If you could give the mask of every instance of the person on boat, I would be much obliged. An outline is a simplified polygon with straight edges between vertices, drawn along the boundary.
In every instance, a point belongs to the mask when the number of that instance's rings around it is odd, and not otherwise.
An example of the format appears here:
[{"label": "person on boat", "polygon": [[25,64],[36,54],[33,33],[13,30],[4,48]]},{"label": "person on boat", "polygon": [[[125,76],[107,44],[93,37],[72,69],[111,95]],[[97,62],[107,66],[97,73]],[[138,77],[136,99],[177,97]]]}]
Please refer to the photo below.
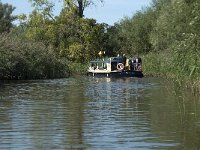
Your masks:
[{"label": "person on boat", "polygon": [[133,69],[134,71],[134,63],[133,59],[129,59],[128,65],[129,64],[131,72]]},{"label": "person on boat", "polygon": [[123,65],[126,66],[126,59],[127,59],[125,55],[126,54],[123,54],[122,61]]},{"label": "person on boat", "polygon": [[101,60],[102,58],[103,52],[101,51],[100,50],[98,54],[100,58]]},{"label": "person on boat", "polygon": [[120,55],[118,54],[116,58],[117,64],[120,63]]},{"label": "person on boat", "polygon": [[137,57],[135,58],[133,64],[134,62],[134,70],[139,71],[143,70],[142,69],[141,66],[142,68],[142,59],[139,57]]}]

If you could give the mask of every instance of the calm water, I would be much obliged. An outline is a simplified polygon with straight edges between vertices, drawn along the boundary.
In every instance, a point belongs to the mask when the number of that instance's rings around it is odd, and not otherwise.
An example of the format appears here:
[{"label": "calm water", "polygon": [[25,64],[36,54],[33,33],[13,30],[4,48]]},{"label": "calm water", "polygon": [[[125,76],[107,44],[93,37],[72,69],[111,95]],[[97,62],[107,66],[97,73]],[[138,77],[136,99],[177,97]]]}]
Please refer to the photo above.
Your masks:
[{"label": "calm water", "polygon": [[148,150],[200,150],[200,98],[193,96],[191,92],[182,91],[173,84],[168,82],[163,79],[149,78],[144,78],[140,79],[134,78],[115,79],[103,78],[77,77],[68,79],[29,81],[23,81],[4,83],[0,83],[0,150],[24,150],[28,149],[35,150],[52,149],[75,150]]}]

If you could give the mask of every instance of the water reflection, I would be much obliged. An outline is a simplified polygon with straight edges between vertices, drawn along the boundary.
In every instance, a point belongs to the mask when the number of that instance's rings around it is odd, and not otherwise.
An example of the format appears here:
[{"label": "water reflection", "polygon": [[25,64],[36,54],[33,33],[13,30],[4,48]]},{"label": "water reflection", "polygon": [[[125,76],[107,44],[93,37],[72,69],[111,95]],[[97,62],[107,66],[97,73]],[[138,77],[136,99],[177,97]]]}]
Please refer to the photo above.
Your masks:
[{"label": "water reflection", "polygon": [[[176,146],[176,143],[172,143],[164,141],[159,141],[160,137],[152,134],[150,126],[151,126],[150,113],[151,104],[148,100],[152,97],[150,93],[145,95],[145,92],[152,89],[157,87],[152,84],[147,82],[145,84],[142,79],[129,78],[121,79],[112,79],[112,81],[105,79],[94,78],[92,83],[99,83],[93,85],[93,87],[88,89],[91,100],[88,104],[88,109],[86,110],[91,110],[88,117],[91,117],[94,121],[90,130],[91,132],[93,125],[98,127],[92,133],[99,136],[94,136],[93,141],[95,146],[95,141],[105,139],[104,143],[104,149],[108,148],[111,149],[117,149],[122,146],[123,148],[132,149],[132,148],[139,149],[148,149],[153,148],[160,147],[164,146],[165,148],[169,147],[170,148]],[[110,144],[114,142],[116,144]]]},{"label": "water reflection", "polygon": [[93,150],[100,149],[114,149],[159,150],[167,149],[174,150],[195,150],[200,149],[200,125],[199,110],[200,102],[198,97],[193,97],[190,92],[178,90],[174,84],[161,79],[149,78],[138,79],[136,78],[105,78],[75,77],[77,78],[62,79],[58,80],[22,81],[6,83],[1,84],[0,89],[0,149],[89,149]]},{"label": "water reflection", "polygon": [[[42,81],[26,83],[16,83],[5,85],[5,88],[1,90],[1,95],[6,95],[2,98],[2,102],[5,102],[2,106],[2,109],[4,106],[8,110],[0,110],[1,118],[10,118],[3,122],[5,123],[0,125],[0,137],[2,138],[0,142],[1,148],[22,149],[45,149],[46,147],[54,149],[60,148],[65,149],[74,145],[72,144],[81,144],[82,136],[83,107],[79,101],[84,101],[84,97],[81,88],[77,88],[77,80],[67,80],[63,82],[63,80],[58,80],[50,81],[46,81]],[[6,101],[10,106],[6,106]]]}]

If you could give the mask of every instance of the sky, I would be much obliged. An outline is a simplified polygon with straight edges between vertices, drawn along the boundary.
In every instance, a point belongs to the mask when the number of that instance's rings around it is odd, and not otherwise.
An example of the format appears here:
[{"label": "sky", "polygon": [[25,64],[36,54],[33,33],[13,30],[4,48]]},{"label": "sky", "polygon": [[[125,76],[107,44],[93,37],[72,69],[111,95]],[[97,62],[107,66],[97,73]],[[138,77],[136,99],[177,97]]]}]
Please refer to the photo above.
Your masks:
[{"label": "sky", "polygon": [[[90,18],[96,19],[98,23],[106,23],[110,25],[112,25],[117,22],[118,22],[125,17],[130,17],[134,15],[134,13],[135,13],[143,8],[150,6],[152,0],[104,0],[104,2],[102,3],[98,2],[93,6],[88,7],[85,11],[84,14],[85,17]],[[15,11],[13,13],[14,15],[23,14],[21,13],[27,14],[31,13],[31,12],[33,9],[28,1],[29,0],[0,0],[3,3],[7,3],[11,4],[16,7]],[[51,0],[57,3],[54,9],[54,14],[57,15],[59,14],[61,8],[61,4],[58,3],[58,0]],[[94,0],[96,1],[98,0]]]}]

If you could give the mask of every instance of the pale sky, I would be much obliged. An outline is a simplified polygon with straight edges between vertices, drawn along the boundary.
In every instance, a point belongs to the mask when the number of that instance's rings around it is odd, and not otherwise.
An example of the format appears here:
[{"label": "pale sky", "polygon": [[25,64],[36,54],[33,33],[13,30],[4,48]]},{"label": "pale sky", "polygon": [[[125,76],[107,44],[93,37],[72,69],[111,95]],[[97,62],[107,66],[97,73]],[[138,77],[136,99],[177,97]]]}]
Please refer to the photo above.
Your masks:
[{"label": "pale sky", "polygon": [[[150,6],[150,4],[152,0],[104,0],[103,4],[98,2],[95,6],[92,6],[86,9],[84,13],[85,17],[89,18],[93,18],[97,20],[98,23],[106,23],[110,25],[113,25],[114,23],[119,21],[125,17],[129,17],[133,16],[133,14],[145,7]],[[33,9],[30,3],[28,3],[28,0],[0,0],[3,3],[7,3],[11,4],[16,7],[14,14],[23,14],[21,13],[30,14]],[[54,13],[55,11],[55,15],[58,15],[60,11],[61,6],[62,5],[57,2],[55,8]],[[57,0],[52,0],[55,1],[59,1]]]}]

